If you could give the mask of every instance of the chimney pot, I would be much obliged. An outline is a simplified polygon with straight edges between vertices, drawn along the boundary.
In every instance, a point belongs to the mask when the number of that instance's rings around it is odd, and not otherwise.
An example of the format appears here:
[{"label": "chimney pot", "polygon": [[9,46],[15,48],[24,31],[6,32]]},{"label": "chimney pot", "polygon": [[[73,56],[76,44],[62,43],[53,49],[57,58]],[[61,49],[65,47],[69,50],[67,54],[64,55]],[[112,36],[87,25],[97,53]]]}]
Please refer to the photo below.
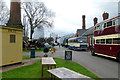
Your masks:
[{"label": "chimney pot", "polygon": [[109,13],[105,12],[101,15],[103,16],[103,20],[104,20],[108,19],[109,15]]},{"label": "chimney pot", "polygon": [[96,16],[93,20],[94,22],[94,27],[97,23],[98,19]]}]

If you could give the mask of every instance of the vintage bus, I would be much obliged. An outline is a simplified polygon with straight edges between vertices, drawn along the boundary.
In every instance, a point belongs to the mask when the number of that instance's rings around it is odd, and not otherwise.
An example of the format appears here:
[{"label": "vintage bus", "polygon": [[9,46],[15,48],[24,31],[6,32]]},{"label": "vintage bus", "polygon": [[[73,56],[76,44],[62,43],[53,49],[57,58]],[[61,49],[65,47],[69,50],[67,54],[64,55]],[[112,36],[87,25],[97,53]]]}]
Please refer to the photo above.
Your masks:
[{"label": "vintage bus", "polygon": [[68,47],[69,49],[78,50],[87,50],[88,48],[88,41],[87,37],[85,37],[79,36],[81,37],[76,37],[68,39]]},{"label": "vintage bus", "polygon": [[115,16],[117,17],[112,18],[108,20],[109,19],[102,21],[104,22],[99,23],[94,26],[94,45],[92,50],[91,48],[91,54],[93,55],[97,55],[95,54],[99,55],[112,58],[117,59],[115,60],[120,61],[120,16]]}]

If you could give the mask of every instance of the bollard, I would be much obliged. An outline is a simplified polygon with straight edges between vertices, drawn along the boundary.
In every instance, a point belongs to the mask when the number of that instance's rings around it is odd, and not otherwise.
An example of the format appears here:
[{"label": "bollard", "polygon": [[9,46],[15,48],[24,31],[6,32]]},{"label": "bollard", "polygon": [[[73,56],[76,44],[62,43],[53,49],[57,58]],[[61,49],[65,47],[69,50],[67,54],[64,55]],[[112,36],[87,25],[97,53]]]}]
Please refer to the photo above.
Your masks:
[{"label": "bollard", "polygon": [[31,53],[30,58],[35,58],[35,48],[31,48]]}]

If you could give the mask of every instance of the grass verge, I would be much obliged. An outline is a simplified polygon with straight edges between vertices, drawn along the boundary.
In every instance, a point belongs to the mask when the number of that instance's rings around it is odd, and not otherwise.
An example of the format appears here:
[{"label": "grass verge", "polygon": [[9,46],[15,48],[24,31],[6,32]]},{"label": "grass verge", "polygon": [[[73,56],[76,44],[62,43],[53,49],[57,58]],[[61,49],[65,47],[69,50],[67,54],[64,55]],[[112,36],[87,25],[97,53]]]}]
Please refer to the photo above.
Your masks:
[{"label": "grass verge", "polygon": [[[39,62],[35,62],[34,64],[30,65],[15,69],[5,72],[3,72],[2,77],[5,78],[41,78],[41,72],[42,72],[41,68],[42,70],[41,65],[41,61],[37,61]],[[55,61],[57,65],[56,67],[58,68],[59,67],[65,67],[69,69],[84,75],[95,79],[96,80],[100,80],[96,75],[89,71],[85,68],[79,64],[76,63],[72,61],[67,61],[63,59],[58,58],[54,58]],[[46,72],[47,68],[44,68],[44,78],[48,77],[48,73],[47,70]]]},{"label": "grass verge", "polygon": [[[35,49],[35,52],[42,52],[43,50],[43,48],[39,49],[38,47],[36,51]],[[23,52],[30,52],[32,50],[27,50],[27,48],[25,48],[24,50],[23,48]]]},{"label": "grass verge", "polygon": [[[30,56],[23,56],[23,59],[30,59]],[[43,57],[41,56],[34,56],[37,57]]]},{"label": "grass verge", "polygon": [[[36,51],[35,49],[35,52],[43,52],[43,50],[44,48],[39,49],[38,47]],[[26,48],[22,50],[24,51],[22,52],[30,52],[32,50],[27,50],[27,48]],[[57,51],[57,49],[54,50]],[[53,46],[53,48],[54,48],[54,47]]]}]

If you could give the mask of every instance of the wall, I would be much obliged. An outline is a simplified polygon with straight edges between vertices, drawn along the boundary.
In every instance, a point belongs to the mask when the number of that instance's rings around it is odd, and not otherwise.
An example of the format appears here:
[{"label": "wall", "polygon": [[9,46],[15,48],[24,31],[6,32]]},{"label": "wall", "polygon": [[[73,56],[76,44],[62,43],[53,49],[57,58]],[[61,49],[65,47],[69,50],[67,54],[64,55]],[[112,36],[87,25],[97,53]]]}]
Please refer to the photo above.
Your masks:
[{"label": "wall", "polygon": [[[7,27],[4,27],[0,28],[1,30],[2,28],[2,66],[5,65],[11,64],[15,63],[22,62],[22,52],[23,54],[22,49],[22,29],[11,28]],[[10,35],[12,34],[16,36],[15,39],[15,43],[10,43]]]}]

